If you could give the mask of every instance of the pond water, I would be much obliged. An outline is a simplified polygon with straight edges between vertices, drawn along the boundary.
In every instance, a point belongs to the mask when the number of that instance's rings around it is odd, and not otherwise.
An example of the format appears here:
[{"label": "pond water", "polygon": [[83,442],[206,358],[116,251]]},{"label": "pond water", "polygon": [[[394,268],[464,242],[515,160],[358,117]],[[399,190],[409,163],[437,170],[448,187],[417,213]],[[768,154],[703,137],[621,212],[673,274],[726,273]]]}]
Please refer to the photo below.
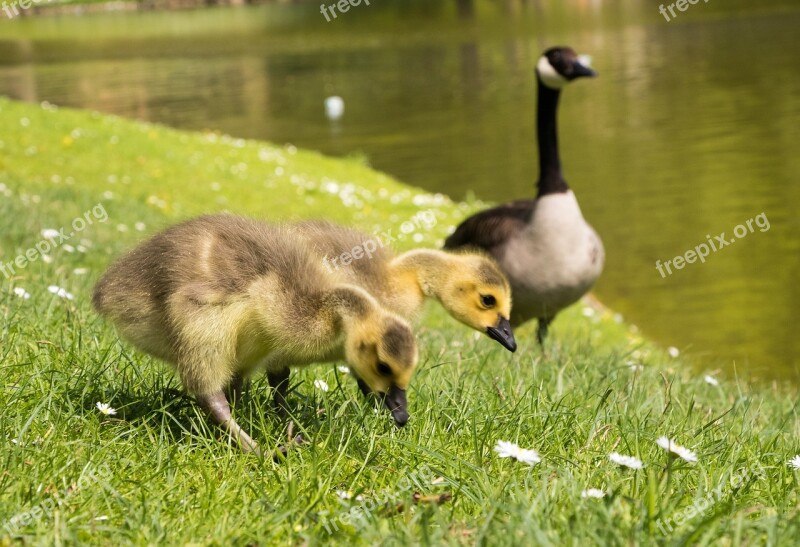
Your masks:
[{"label": "pond water", "polygon": [[[800,301],[800,184],[800,57],[797,53],[800,6],[793,0],[759,2],[756,9],[743,1],[699,3],[667,23],[655,4],[636,1],[526,0],[478,1],[473,9],[456,10],[455,2],[408,1],[358,7],[328,23],[315,4],[167,13],[123,13],[76,17],[51,17],[0,22],[0,94],[23,100],[92,109],[192,129],[217,129],[236,136],[292,143],[335,155],[364,154],[372,165],[408,183],[460,199],[469,193],[494,201],[531,196],[536,175],[534,64],[546,45],[567,44],[592,55],[601,78],[578,82],[565,91],[560,114],[561,146],[567,179],[576,191],[586,216],[603,237],[607,251],[607,269],[595,292],[653,339],[685,349],[705,366],[765,378],[800,379],[800,345],[796,323]],[[663,277],[655,266],[724,233],[729,240],[735,227],[761,215],[752,232],[698,262]],[[334,125],[322,116],[323,99],[333,93],[346,99],[346,115]]]}]

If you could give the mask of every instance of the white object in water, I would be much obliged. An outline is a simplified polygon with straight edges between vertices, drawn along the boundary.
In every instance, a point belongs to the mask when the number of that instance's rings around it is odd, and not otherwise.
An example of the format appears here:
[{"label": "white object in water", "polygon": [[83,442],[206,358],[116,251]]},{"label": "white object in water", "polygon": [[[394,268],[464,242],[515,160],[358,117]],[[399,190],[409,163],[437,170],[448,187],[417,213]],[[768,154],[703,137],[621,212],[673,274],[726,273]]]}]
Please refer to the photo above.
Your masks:
[{"label": "white object in water", "polygon": [[338,96],[332,96],[325,99],[325,109],[326,115],[329,120],[338,120],[343,116],[345,107],[344,100]]}]

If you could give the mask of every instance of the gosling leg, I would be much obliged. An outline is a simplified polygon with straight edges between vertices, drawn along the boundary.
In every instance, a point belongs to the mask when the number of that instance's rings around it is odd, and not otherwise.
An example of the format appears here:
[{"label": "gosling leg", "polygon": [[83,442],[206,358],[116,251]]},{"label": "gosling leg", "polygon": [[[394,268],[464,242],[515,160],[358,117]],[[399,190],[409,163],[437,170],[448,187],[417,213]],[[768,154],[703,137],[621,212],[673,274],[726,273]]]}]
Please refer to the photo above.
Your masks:
[{"label": "gosling leg", "polygon": [[267,373],[268,382],[273,391],[273,407],[279,416],[286,416],[288,412],[288,407],[286,401],[288,392],[290,372],[289,367],[275,372],[271,371]]},{"label": "gosling leg", "polygon": [[230,406],[226,398],[224,393],[221,391],[214,394],[197,396],[198,404],[209,414],[213,421],[223,427],[233,439],[237,441],[241,449],[245,452],[252,452],[260,456],[261,452],[256,442],[236,423],[231,414]]},{"label": "gosling leg", "polygon": [[244,378],[238,374],[230,382],[226,389],[226,396],[231,406],[235,406],[241,404],[243,391]]},{"label": "gosling leg", "polygon": [[[285,417],[289,414],[286,399],[288,392],[290,373],[289,367],[275,372],[267,372],[268,383],[273,390],[273,406],[277,414],[281,417]],[[301,445],[306,442],[302,434],[293,435],[294,426],[294,422],[289,422],[287,429],[289,441],[287,445],[283,445],[279,446],[273,455],[273,459],[278,462],[287,455],[289,446],[294,445]]]}]

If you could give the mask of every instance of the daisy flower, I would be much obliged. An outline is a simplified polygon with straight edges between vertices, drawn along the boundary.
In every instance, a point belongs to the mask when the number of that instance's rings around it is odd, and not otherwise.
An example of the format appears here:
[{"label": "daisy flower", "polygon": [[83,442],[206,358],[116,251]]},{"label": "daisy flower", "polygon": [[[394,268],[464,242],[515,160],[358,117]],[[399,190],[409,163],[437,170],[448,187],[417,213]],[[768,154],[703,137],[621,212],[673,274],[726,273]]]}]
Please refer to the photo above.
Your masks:
[{"label": "daisy flower", "polygon": [[[348,500],[353,499],[352,491],[337,490],[336,493],[339,498],[344,500]],[[364,499],[362,495],[359,495],[355,497],[356,502],[357,501],[363,501],[363,498]]]},{"label": "daisy flower", "polygon": [[581,498],[593,498],[600,499],[605,497],[606,493],[602,490],[594,488],[589,488],[581,492]]},{"label": "daisy flower", "polygon": [[26,300],[30,298],[30,294],[23,288],[18,287],[13,289],[14,294],[19,297]]},{"label": "daisy flower", "polygon": [[337,365],[337,370],[341,373],[345,374],[349,374],[351,372],[350,371],[349,367],[341,365],[339,365],[338,367]]},{"label": "daisy flower", "polygon": [[64,289],[54,285],[48,286],[48,291],[53,294],[61,298],[69,300],[74,300],[74,295],[73,295]]},{"label": "daisy flower", "polygon": [[713,386],[717,386],[719,385],[719,381],[714,377],[710,375],[705,375],[704,377],[704,381],[709,384]]},{"label": "daisy flower", "polygon": [[688,449],[675,443],[667,437],[661,437],[656,440],[656,444],[665,450],[676,456],[677,456],[690,463],[697,462],[698,459],[695,453]]},{"label": "daisy flower", "polygon": [[506,441],[498,440],[494,449],[500,458],[513,458],[523,463],[533,466],[541,461],[539,454],[534,450],[520,448],[518,445]]},{"label": "daisy flower", "polygon": [[60,235],[59,231],[55,229],[53,229],[47,228],[49,229],[44,229],[40,232],[42,236],[46,239],[53,239],[59,237]]},{"label": "daisy flower", "polygon": [[792,459],[788,461],[788,465],[793,468],[796,469],[800,469],[800,454],[798,454]]},{"label": "daisy flower", "polygon": [[107,416],[116,415],[117,413],[116,409],[112,408],[109,404],[98,402],[97,401],[96,406],[98,411],[103,414]]},{"label": "daisy flower", "polygon": [[609,460],[618,465],[626,467],[633,469],[641,469],[643,465],[642,461],[632,456],[622,455],[616,452],[614,452],[609,455]]},{"label": "daisy flower", "polygon": [[329,386],[324,380],[318,379],[314,381],[314,386],[318,389],[324,392],[328,392],[329,390]]}]

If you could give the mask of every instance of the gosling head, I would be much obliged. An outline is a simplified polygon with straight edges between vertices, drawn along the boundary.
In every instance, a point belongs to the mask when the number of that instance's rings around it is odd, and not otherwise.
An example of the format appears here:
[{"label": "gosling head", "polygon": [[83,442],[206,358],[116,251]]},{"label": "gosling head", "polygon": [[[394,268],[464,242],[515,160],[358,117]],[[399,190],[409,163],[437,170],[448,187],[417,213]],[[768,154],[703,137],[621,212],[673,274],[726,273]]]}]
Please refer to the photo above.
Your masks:
[{"label": "gosling head", "polygon": [[345,357],[351,367],[351,372],[356,376],[363,391],[373,393],[380,397],[391,413],[396,425],[401,428],[408,420],[406,391],[417,365],[418,353],[415,336],[408,324],[398,317],[388,314],[380,314],[362,322],[346,334],[345,349]]},{"label": "gosling head", "polygon": [[509,320],[511,308],[511,289],[505,276],[494,261],[485,256],[473,254],[453,254],[453,268],[448,272],[448,276],[444,289],[438,294],[442,304],[452,316],[466,325],[486,334],[511,352],[516,351],[517,346]]},{"label": "gosling head", "polygon": [[578,55],[571,47],[554,47],[545,51],[537,64],[536,71],[539,81],[545,86],[555,90],[559,90],[575,79],[583,77],[594,77],[598,75],[596,71],[590,68],[590,57],[583,55]]}]

